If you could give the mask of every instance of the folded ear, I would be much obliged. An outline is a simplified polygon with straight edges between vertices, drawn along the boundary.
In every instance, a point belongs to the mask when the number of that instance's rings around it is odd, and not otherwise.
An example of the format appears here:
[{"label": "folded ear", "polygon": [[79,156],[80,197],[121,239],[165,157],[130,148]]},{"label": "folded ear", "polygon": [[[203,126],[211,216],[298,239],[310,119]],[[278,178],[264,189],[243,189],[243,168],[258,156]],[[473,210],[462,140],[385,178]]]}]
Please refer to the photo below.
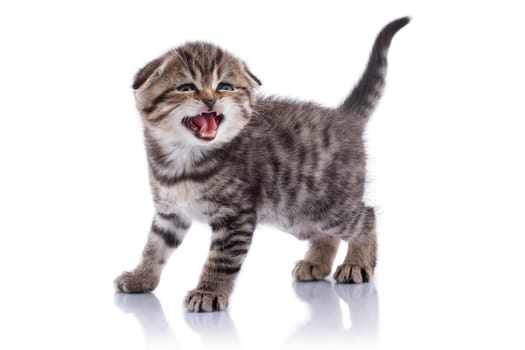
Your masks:
[{"label": "folded ear", "polygon": [[147,64],[136,73],[132,87],[136,90],[140,87],[154,75],[158,77],[161,74],[160,69],[163,59],[161,58],[157,58]]},{"label": "folded ear", "polygon": [[246,64],[246,63],[243,62],[243,67],[245,72],[249,79],[252,83],[252,85],[256,85],[261,86],[262,84],[260,80],[249,70]]}]

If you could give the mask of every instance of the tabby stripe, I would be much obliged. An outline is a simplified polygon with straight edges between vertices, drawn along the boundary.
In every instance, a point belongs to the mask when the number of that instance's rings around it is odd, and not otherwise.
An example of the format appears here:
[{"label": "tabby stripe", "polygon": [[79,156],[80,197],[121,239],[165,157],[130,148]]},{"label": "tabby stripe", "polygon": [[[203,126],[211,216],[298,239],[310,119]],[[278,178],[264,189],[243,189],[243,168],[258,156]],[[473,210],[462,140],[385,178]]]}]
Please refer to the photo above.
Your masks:
[{"label": "tabby stripe", "polygon": [[168,158],[169,154],[165,154],[155,138],[151,136],[147,129],[145,129],[144,132],[145,141],[148,157],[152,161],[159,166],[164,168],[169,166],[171,162]]},{"label": "tabby stripe", "polygon": [[248,251],[247,249],[243,248],[239,248],[237,249],[233,249],[228,251],[228,254],[233,257],[242,257],[246,255]]},{"label": "tabby stripe", "polygon": [[193,78],[196,78],[196,73],[194,69],[195,65],[201,71],[201,75],[205,74],[204,73],[204,70],[200,62],[200,60],[195,60],[192,55],[192,54],[182,48],[178,48],[177,51],[183,60],[187,69],[189,70]]},{"label": "tabby stripe", "polygon": [[181,48],[180,47],[177,51],[182,59],[186,67],[190,72],[191,76],[195,79],[196,77],[196,73],[193,67],[194,60],[192,55],[187,51]]},{"label": "tabby stripe", "polygon": [[210,225],[213,231],[217,231],[224,228],[229,229],[233,229],[241,227],[245,224],[250,223],[255,223],[255,214],[253,209],[244,209],[237,211],[235,215],[228,215],[215,219],[211,221]]},{"label": "tabby stripe", "polygon": [[252,216],[248,216],[240,220],[239,217],[230,216],[219,221],[215,221],[210,224],[213,232],[224,230],[240,230],[243,226],[248,224],[253,225],[255,220]]},{"label": "tabby stripe", "polygon": [[150,169],[151,167],[153,177],[163,186],[172,186],[182,181],[202,182],[206,181],[217,174],[219,170],[224,166],[220,163],[213,167],[205,171],[179,175],[171,177],[160,174],[150,161]]},{"label": "tabby stripe", "polygon": [[[223,54],[222,50],[219,48],[217,48],[217,50],[215,54],[215,58],[211,61],[209,72],[213,72],[219,63],[222,58]],[[220,75],[216,75],[219,77],[220,79]]]},{"label": "tabby stripe", "polygon": [[148,114],[154,111],[160,103],[164,101],[169,93],[175,90],[173,89],[175,88],[169,88],[165,90],[160,94],[160,95],[154,98],[150,106],[142,109],[143,112]]},{"label": "tabby stripe", "polygon": [[213,257],[209,258],[208,263],[218,264],[227,265],[231,265],[235,264],[235,260],[228,256],[225,256],[221,257]]},{"label": "tabby stripe", "polygon": [[321,227],[322,230],[325,231],[335,228],[339,227],[343,224],[349,225],[348,224],[348,217],[343,217],[336,220],[330,221],[325,224],[322,224]]},{"label": "tabby stripe", "polygon": [[[347,202],[347,198],[342,198],[339,195],[341,189],[334,186],[332,186],[325,189],[325,196],[315,199],[310,199],[304,202],[301,207],[301,211],[306,211],[311,213],[311,216],[314,221],[320,221],[331,215],[329,215],[333,208],[338,208],[343,207],[346,202]],[[332,179],[335,177],[326,175],[331,172],[325,172],[324,177],[326,179]]]},{"label": "tabby stripe", "polygon": [[173,213],[167,214],[169,213],[165,213],[157,212],[157,215],[162,218],[166,220],[171,220],[176,217],[177,217],[177,215]]},{"label": "tabby stripe", "polygon": [[314,206],[315,210],[316,210],[315,214],[312,218],[316,221],[319,221],[327,217],[334,207],[340,207],[340,205],[337,201],[332,199],[333,198],[337,198],[337,197],[330,195],[329,195],[318,201],[316,206]]},{"label": "tabby stripe", "polygon": [[180,229],[185,230],[189,229],[190,225],[185,221],[178,215],[174,213],[168,213],[170,214],[165,213],[157,212],[157,215],[161,218],[165,220],[169,220],[175,227]]},{"label": "tabby stripe", "polygon": [[[227,164],[224,160],[224,154],[219,151],[216,150],[207,152],[206,157],[198,161],[193,164],[194,173],[188,174],[185,173],[177,176],[166,176],[159,173],[155,167],[154,169],[150,161],[150,167],[152,167],[154,177],[162,184],[169,186],[173,185],[180,181],[187,180],[192,180],[196,182],[204,182],[211,176],[219,172]],[[167,161],[166,159],[169,154],[164,154],[157,143],[154,141],[151,142],[147,137],[147,145],[151,150],[155,160],[162,160],[158,165],[165,168],[169,166],[171,162]],[[228,147],[223,147],[221,151],[228,152]]]},{"label": "tabby stripe", "polygon": [[181,242],[180,239],[177,238],[176,234],[169,231],[161,228],[154,224],[153,223],[151,230],[154,233],[161,237],[165,241],[166,245],[172,248],[175,248],[179,246]]},{"label": "tabby stripe", "polygon": [[359,213],[360,212],[355,212],[352,217],[350,221],[348,223],[348,227],[351,229],[353,229],[357,224],[361,216]]},{"label": "tabby stripe", "polygon": [[227,266],[218,265],[210,267],[209,268],[209,269],[217,273],[229,275],[238,273],[240,271],[241,267],[241,265],[233,266],[231,267]]},{"label": "tabby stripe", "polygon": [[287,191],[288,198],[286,202],[286,206],[289,208],[291,208],[297,205],[298,200],[297,196],[298,197],[299,192],[293,187],[289,187]]},{"label": "tabby stripe", "polygon": [[334,189],[334,192],[328,192],[328,194],[321,198],[314,199],[310,199],[304,202],[301,206],[301,211],[310,213],[310,217],[311,217],[313,221],[320,221],[324,219],[328,216],[330,216],[330,212],[332,208],[337,207],[341,207],[341,203],[333,198],[337,198],[337,194]]},{"label": "tabby stripe", "polygon": [[[202,196],[202,200],[208,201],[218,205],[219,207],[224,208],[229,208],[234,209],[236,205],[234,204],[236,203],[232,203],[231,199],[223,198],[217,198],[210,196]],[[205,192],[208,192],[215,187],[215,184],[212,184],[209,189],[205,190]]]},{"label": "tabby stripe", "polygon": [[309,175],[309,176],[306,177],[306,181],[307,189],[310,191],[314,192],[316,190],[315,185],[315,181],[314,176]]},{"label": "tabby stripe", "polygon": [[295,138],[291,131],[284,129],[279,129],[278,132],[279,136],[278,140],[281,141],[281,145],[285,148],[290,151],[293,151],[295,147]]},{"label": "tabby stripe", "polygon": [[200,61],[194,61],[194,63],[197,67],[201,74],[202,79],[205,81],[209,80],[208,76],[207,71],[204,67]]},{"label": "tabby stripe", "polygon": [[301,142],[298,146],[298,159],[300,168],[302,171],[305,167],[305,162],[307,155],[308,152],[305,146]]},{"label": "tabby stripe", "polygon": [[266,193],[269,199],[271,199],[275,207],[277,207],[281,201],[281,193],[280,191],[275,189],[268,186],[266,188]]},{"label": "tabby stripe", "polygon": [[318,148],[319,149],[320,149],[319,145],[316,145],[310,150],[309,154],[311,158],[311,167],[312,171],[318,169],[319,161],[319,157],[320,157]]},{"label": "tabby stripe", "polygon": [[240,86],[236,88],[240,89],[246,96],[247,96],[250,101],[252,98],[251,94],[251,90],[245,87]]},{"label": "tabby stripe", "polygon": [[[322,230],[327,230],[335,228],[342,232],[350,231],[354,231],[360,220],[362,211],[361,207],[349,210],[350,214],[346,213],[338,213],[337,215],[333,215],[336,219],[329,221],[321,226]],[[340,207],[346,207],[346,205],[340,205]]]},{"label": "tabby stripe", "polygon": [[331,127],[332,127],[329,122],[325,127],[322,132],[322,140],[323,146],[325,149],[330,147],[331,141]]},{"label": "tabby stripe", "polygon": [[236,248],[250,245],[251,244],[251,240],[247,241],[243,239],[232,239],[225,243],[220,245],[212,243],[210,250],[227,251],[233,248]]},{"label": "tabby stripe", "polygon": [[393,36],[411,20],[407,17],[403,17],[391,22],[383,28],[376,38],[366,68],[358,82],[350,94],[339,108],[343,112],[352,114],[354,118],[362,123],[368,119],[377,101],[376,95],[384,86],[387,62],[387,52],[390,46]]},{"label": "tabby stripe", "polygon": [[218,48],[217,49],[216,55],[214,61],[216,66],[217,65],[221,62],[221,61],[224,55],[224,53],[222,49]]},{"label": "tabby stripe", "polygon": [[228,240],[228,238],[237,237],[245,237],[250,238],[253,236],[253,232],[248,230],[234,230],[228,232],[228,236],[222,238],[218,238],[215,240]]},{"label": "tabby stripe", "polygon": [[273,172],[273,177],[277,177],[279,173],[280,169],[281,163],[278,156],[277,155],[274,147],[272,143],[268,143],[267,147],[267,151]]},{"label": "tabby stripe", "polygon": [[154,117],[156,118],[149,119],[150,122],[155,123],[159,123],[171,114],[171,112],[175,109],[173,108],[172,108],[167,111],[161,113],[156,116]]},{"label": "tabby stripe", "polygon": [[368,234],[374,229],[375,225],[375,213],[373,208],[369,207],[365,207],[364,211],[361,214],[365,216],[364,221],[362,225],[363,229],[360,231],[364,234]]},{"label": "tabby stripe", "polygon": [[241,116],[246,119],[250,119],[251,116],[247,109],[246,110],[245,106],[241,105],[240,107],[241,111]]},{"label": "tabby stripe", "polygon": [[[321,229],[326,231],[334,228],[338,228],[342,226],[344,223],[344,226],[352,227],[352,226],[351,222],[355,221],[355,217],[358,217],[358,215],[354,215],[350,217],[346,216],[347,217],[340,217],[339,219],[327,222],[326,224],[321,224]],[[351,220],[350,222],[348,221]]]},{"label": "tabby stripe", "polygon": [[288,166],[288,168],[285,168],[284,172],[282,173],[281,180],[282,181],[281,184],[283,188],[288,188],[290,184],[291,178],[291,170]]},{"label": "tabby stripe", "polygon": [[253,233],[252,232],[244,231],[235,231],[237,232],[228,233],[228,236],[223,238],[219,238],[212,241],[211,248],[212,249],[218,246],[222,247],[226,245],[230,242],[235,240],[236,241],[240,241],[246,243],[250,243],[250,241],[243,240],[240,238],[246,238],[251,239],[253,235]]}]

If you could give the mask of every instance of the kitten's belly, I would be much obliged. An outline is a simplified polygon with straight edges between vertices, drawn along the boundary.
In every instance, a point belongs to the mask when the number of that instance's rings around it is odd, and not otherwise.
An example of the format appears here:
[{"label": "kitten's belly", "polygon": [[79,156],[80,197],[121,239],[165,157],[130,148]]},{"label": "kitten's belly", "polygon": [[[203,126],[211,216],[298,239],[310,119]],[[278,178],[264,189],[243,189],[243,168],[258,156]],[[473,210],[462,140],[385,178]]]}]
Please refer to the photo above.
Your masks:
[{"label": "kitten's belly", "polygon": [[314,236],[318,235],[320,231],[312,229],[312,224],[306,219],[300,219],[295,216],[293,220],[286,216],[279,215],[275,213],[268,211],[262,211],[258,216],[258,223],[269,225],[277,228],[282,231],[290,234],[301,240],[307,240]]}]

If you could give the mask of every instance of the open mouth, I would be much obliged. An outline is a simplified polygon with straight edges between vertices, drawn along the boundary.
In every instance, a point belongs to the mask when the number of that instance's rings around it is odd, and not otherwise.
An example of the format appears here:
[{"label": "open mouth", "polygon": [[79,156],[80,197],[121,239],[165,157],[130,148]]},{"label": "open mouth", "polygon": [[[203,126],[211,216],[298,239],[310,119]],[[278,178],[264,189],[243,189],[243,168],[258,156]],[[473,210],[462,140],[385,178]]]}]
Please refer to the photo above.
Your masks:
[{"label": "open mouth", "polygon": [[215,111],[203,113],[192,117],[185,117],[182,121],[186,128],[192,132],[196,138],[206,141],[210,141],[214,139],[217,133],[218,128],[225,117],[221,114],[217,114]]}]

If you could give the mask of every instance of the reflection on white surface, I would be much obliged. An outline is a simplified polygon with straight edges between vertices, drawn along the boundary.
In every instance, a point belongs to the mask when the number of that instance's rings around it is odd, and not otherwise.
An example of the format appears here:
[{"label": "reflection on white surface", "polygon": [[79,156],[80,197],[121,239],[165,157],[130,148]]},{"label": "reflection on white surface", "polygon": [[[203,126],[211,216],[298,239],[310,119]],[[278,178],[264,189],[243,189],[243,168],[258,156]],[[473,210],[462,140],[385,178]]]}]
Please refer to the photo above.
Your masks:
[{"label": "reflection on white surface", "polygon": [[161,304],[155,295],[151,293],[141,294],[132,294],[116,293],[114,297],[114,303],[122,312],[126,314],[130,313],[136,318],[144,334],[145,343],[149,345],[159,345],[167,343],[174,345],[178,343],[174,333],[165,315]]},{"label": "reflection on white surface", "polygon": [[[355,343],[373,345],[378,342],[379,326],[379,313],[377,291],[373,283],[362,284],[334,285],[327,281],[317,282],[293,282],[293,288],[297,297],[308,305],[310,315],[307,321],[299,326],[292,336],[286,341],[291,345],[307,345],[324,344],[324,346],[350,345]],[[350,327],[344,324],[344,319],[350,317]],[[340,300],[348,307],[341,309]]]},{"label": "reflection on white surface", "polygon": [[[139,294],[130,294],[116,293],[114,297],[114,303],[122,312],[126,314],[130,313],[135,317],[141,328],[144,336],[144,341],[147,346],[160,346],[164,345],[172,347],[177,346],[181,346],[180,341],[176,337],[177,332],[173,330],[165,315],[163,308],[158,298],[153,293]],[[228,312],[200,313],[191,313],[183,310],[185,324],[192,330],[200,335],[202,346],[206,347],[211,346],[214,348],[228,348],[232,349],[239,348],[241,343],[236,331],[234,324]]]},{"label": "reflection on white surface", "polygon": [[[377,291],[373,283],[358,285],[334,285],[326,280],[317,282],[293,282],[292,287],[296,296],[300,301],[306,303],[309,314],[308,318],[297,325],[295,331],[287,338],[283,344],[285,348],[305,347],[315,347],[322,344],[326,348],[343,347],[354,344],[373,346],[378,343],[379,323],[379,316]],[[165,314],[160,301],[154,294],[125,294],[117,293],[114,297],[114,304],[124,313],[133,315],[142,329],[146,346],[183,346],[176,336],[177,331],[172,328]],[[238,349],[242,348],[242,342],[236,328],[235,323],[228,312],[200,313],[193,313],[182,311],[185,325],[199,336],[201,345],[205,348],[221,348]],[[344,322],[345,317],[350,319],[350,326]],[[235,320],[239,322],[246,322],[251,320]],[[341,309],[341,300],[345,306]]]},{"label": "reflection on white surface", "polygon": [[241,342],[236,330],[234,323],[228,312],[199,313],[195,313],[183,311],[184,313],[184,319],[189,328],[196,332],[200,335],[203,345],[207,348],[228,348],[232,349],[241,348]]}]

